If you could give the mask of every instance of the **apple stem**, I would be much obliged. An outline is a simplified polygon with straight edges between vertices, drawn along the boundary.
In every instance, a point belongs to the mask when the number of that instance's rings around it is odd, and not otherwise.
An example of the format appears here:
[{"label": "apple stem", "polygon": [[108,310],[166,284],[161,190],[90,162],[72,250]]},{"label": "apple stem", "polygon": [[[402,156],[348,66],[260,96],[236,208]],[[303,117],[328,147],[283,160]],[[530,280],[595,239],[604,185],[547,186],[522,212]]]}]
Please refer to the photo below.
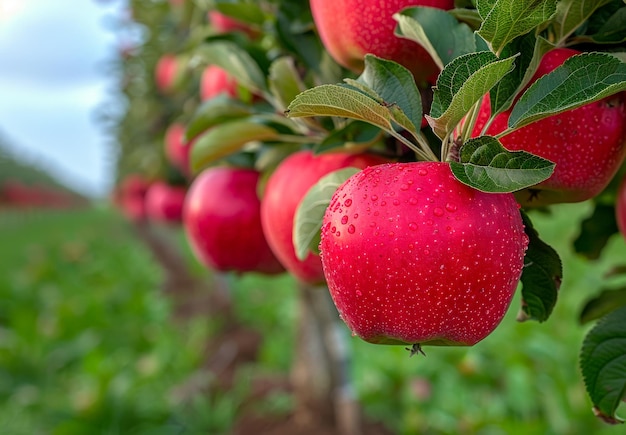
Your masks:
[{"label": "apple stem", "polygon": [[[419,146],[415,144],[400,134],[393,130],[387,130],[390,134],[401,142],[415,152],[419,160],[428,161],[437,161],[439,160],[429,147],[425,142],[420,140]],[[415,138],[419,140],[418,136]]]}]

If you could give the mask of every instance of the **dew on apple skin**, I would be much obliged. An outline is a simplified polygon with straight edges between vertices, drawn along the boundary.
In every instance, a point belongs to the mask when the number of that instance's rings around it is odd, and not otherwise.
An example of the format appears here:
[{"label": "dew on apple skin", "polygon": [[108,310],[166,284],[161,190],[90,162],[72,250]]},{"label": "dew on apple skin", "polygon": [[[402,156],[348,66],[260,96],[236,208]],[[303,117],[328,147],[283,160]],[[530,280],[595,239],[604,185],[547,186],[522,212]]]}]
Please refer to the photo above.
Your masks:
[{"label": "dew on apple skin", "polygon": [[372,195],[371,197],[371,201],[373,201],[374,202],[378,200],[378,196],[376,195]]},{"label": "dew on apple skin", "polygon": [[347,223],[349,218],[348,217],[347,215],[344,215],[341,220],[341,224],[345,224]]},{"label": "dew on apple skin", "polygon": [[417,223],[413,222],[409,222],[408,226],[410,230],[415,231],[419,228],[418,227]]},{"label": "dew on apple skin", "polygon": [[413,197],[411,197],[410,199],[409,197],[409,201],[408,199],[410,205],[417,205],[418,201],[417,198]]},{"label": "dew on apple skin", "polygon": [[457,208],[456,204],[448,203],[445,205],[445,209],[449,212],[454,212],[458,209]]},{"label": "dew on apple skin", "polygon": [[355,233],[355,226],[351,224],[348,228],[348,230],[347,228],[348,233],[353,234]]},{"label": "dew on apple skin", "polygon": [[426,169],[422,168],[421,167],[418,171],[418,175],[423,176],[424,176],[428,175],[428,171]]},{"label": "dew on apple skin", "polygon": [[348,199],[346,199],[344,203],[345,207],[350,207],[352,205],[352,201],[349,197]]},{"label": "dew on apple skin", "polygon": [[444,211],[443,209],[439,207],[435,207],[433,211],[433,214],[438,217],[440,217],[444,215]]}]

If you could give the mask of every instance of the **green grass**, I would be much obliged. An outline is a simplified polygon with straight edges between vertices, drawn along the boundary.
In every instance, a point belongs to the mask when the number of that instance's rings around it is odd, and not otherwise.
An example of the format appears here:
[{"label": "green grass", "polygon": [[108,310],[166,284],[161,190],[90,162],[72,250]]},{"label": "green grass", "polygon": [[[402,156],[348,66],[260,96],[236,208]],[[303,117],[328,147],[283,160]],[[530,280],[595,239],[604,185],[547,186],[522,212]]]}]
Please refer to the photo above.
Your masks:
[{"label": "green grass", "polygon": [[[242,368],[236,388],[232,392],[205,397],[197,393],[183,403],[177,395],[178,387],[197,374],[203,357],[203,346],[212,332],[210,319],[199,319],[184,327],[171,322],[172,306],[161,290],[162,273],[145,246],[135,238],[129,226],[110,210],[96,209],[71,212],[3,212],[0,217],[0,433],[6,434],[227,434],[252,376],[259,372],[285,373],[290,365],[296,309],[292,278],[227,275],[239,319],[264,334],[259,363]],[[553,216],[532,215],[541,237],[556,248],[563,259],[565,276],[554,315],[545,323],[516,323],[519,294],[501,325],[491,336],[472,348],[426,348],[427,356],[410,358],[402,346],[375,346],[351,337],[344,328],[345,338],[353,353],[352,371],[356,391],[368,415],[389,425],[397,434],[530,434],[616,434],[623,428],[607,427],[593,417],[578,368],[578,355],[583,336],[591,325],[580,326],[576,319],[584,301],[606,284],[603,273],[626,258],[626,243],[614,236],[600,261],[591,263],[573,254],[570,247],[580,221],[590,209],[585,205],[569,205],[555,208]],[[181,231],[175,231],[175,238],[185,250],[195,274],[206,276],[207,272],[194,262]],[[289,409],[289,397],[276,396],[265,405],[268,412]]]}]

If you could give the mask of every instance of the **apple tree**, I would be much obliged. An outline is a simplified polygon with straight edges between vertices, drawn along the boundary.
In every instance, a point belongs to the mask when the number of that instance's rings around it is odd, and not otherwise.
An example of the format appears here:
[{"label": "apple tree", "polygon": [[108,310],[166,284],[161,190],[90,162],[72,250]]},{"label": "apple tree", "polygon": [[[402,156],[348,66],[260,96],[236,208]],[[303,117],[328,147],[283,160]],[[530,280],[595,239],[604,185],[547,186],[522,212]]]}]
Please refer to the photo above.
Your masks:
[{"label": "apple tree", "polygon": [[[189,161],[186,176],[193,188],[222,167],[253,170],[262,233],[276,258],[299,281],[302,310],[294,371],[306,366],[300,390],[308,401],[316,387],[310,374],[325,376],[327,386],[348,382],[341,367],[346,355],[336,342],[335,308],[351,332],[369,343],[405,345],[409,356],[436,353],[426,346],[471,346],[480,342],[500,324],[516,290],[521,287],[520,321],[547,322],[559,298],[568,298],[559,253],[543,241],[531,220],[536,213],[549,213],[553,204],[591,201],[595,210],[582,224],[572,250],[591,259],[599,258],[608,238],[624,226],[624,186],[626,146],[626,6],[621,0],[566,0],[388,1],[314,0],[310,2],[202,0],[164,3],[133,0],[133,20],[151,27],[144,38],[141,56],[128,58],[124,68],[130,108],[118,130],[122,149],[119,172],[151,172],[163,162],[162,140],[168,125],[182,122]],[[596,321],[583,342],[579,362],[594,412],[606,422],[619,423],[616,411],[626,392],[626,289],[607,286],[582,309],[581,323]],[[330,363],[306,365],[306,351],[315,342],[325,349]],[[206,91],[207,69],[219,72],[225,92]],[[206,198],[194,199],[194,210],[228,201],[209,189]],[[316,400],[329,403],[334,400],[328,387]],[[215,180],[210,186],[231,192],[233,188]],[[214,259],[208,266],[220,269]]]}]

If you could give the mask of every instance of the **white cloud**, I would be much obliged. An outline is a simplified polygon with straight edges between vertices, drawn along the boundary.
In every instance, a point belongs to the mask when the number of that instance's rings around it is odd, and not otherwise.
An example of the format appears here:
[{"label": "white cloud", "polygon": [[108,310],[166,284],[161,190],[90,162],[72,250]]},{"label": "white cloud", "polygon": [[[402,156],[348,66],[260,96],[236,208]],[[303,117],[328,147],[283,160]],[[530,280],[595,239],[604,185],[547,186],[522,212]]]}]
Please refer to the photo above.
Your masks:
[{"label": "white cloud", "polygon": [[84,192],[99,195],[105,193],[110,184],[114,164],[113,153],[100,127],[94,124],[94,111],[109,98],[107,92],[113,78],[102,71],[103,62],[112,57],[117,49],[114,35],[104,27],[104,15],[114,10],[121,11],[126,1],[110,2],[103,7],[92,0],[0,0],[0,12],[9,11],[0,21],[0,131],[18,146],[37,156],[65,181]]}]

